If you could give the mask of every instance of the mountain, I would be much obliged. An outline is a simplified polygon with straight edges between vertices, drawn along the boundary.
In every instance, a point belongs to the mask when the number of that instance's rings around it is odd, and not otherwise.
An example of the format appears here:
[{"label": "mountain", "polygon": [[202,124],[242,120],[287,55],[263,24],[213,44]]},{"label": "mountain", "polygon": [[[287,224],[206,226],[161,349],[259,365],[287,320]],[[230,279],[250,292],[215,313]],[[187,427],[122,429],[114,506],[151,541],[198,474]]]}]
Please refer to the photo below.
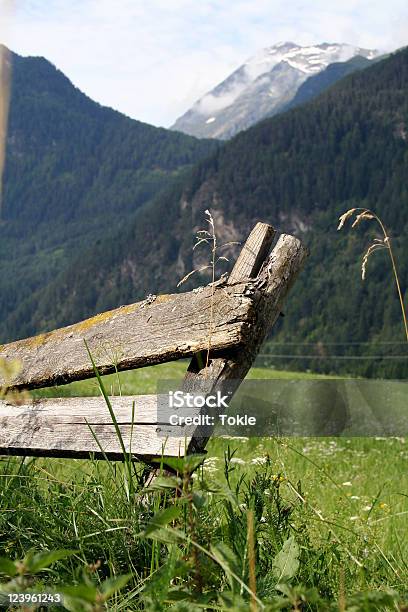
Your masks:
[{"label": "mountain", "polygon": [[[408,48],[362,71],[350,75],[304,106],[263,121],[230,141],[138,211],[133,222],[110,239],[101,239],[49,284],[45,290],[32,297],[7,320],[10,328],[31,333],[74,321],[96,312],[144,297],[149,293],[174,291],[179,279],[206,259],[202,251],[192,251],[194,231],[205,226],[205,209],[212,209],[220,241],[243,240],[257,219],[270,222],[280,231],[296,232],[310,248],[311,256],[293,291],[273,339],[283,344],[282,352],[294,352],[293,343],[341,343],[344,356],[352,354],[352,342],[401,341],[400,354],[406,354],[398,300],[386,252],[377,253],[370,259],[366,282],[361,281],[361,256],[372,238],[380,235],[372,223],[361,224],[359,228],[338,233],[336,229],[338,216],[350,207],[361,206],[375,209],[390,229],[403,289],[407,296],[408,278],[408,261],[405,255],[408,232]],[[323,360],[326,348],[313,358],[293,359],[293,366],[339,372],[352,370],[356,375],[407,376],[407,360],[352,360]],[[193,278],[192,285],[202,284],[206,279]],[[307,355],[307,345],[299,350]]]},{"label": "mountain", "polygon": [[101,237],[106,239],[110,232],[126,225],[138,209],[179,175],[216,148],[215,141],[200,141],[192,137],[144,124],[94,102],[73,85],[66,76],[44,58],[19,56],[11,53],[12,71],[11,95],[2,208],[0,218],[0,341],[13,335],[17,330],[8,326],[7,320],[32,294],[52,281],[80,252]]},{"label": "mountain", "polygon": [[300,86],[308,79],[321,72],[331,64],[345,62],[356,56],[370,60],[378,55],[377,51],[362,49],[346,44],[325,43],[314,46],[302,46],[289,42],[284,42],[262,50],[248,60],[220,84],[196,102],[193,107],[175,122],[171,129],[176,130],[199,137],[210,138],[228,139],[263,119],[279,112],[293,99]]}]

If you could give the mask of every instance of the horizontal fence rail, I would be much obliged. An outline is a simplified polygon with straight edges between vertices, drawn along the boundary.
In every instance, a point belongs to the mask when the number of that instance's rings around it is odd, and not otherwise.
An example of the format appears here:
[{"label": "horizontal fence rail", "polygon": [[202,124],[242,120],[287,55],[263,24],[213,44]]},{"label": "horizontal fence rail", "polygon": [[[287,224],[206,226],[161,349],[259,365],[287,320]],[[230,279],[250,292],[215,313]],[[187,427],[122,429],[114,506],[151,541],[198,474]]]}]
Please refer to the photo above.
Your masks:
[{"label": "horizontal fence rail", "polygon": [[[238,346],[245,342],[245,333],[254,317],[255,296],[243,295],[247,285],[242,284],[229,287],[208,287],[196,292],[160,296],[148,302],[144,301],[103,313],[85,321],[31,338],[0,346],[0,358],[20,361],[23,369],[12,382],[12,387],[30,389],[57,385],[93,377],[94,372],[87,346],[101,374],[147,366],[187,357],[208,347],[210,332],[212,351],[219,351]],[[7,384],[0,376],[0,386]]]},{"label": "horizontal fence rail", "polygon": [[114,397],[110,399],[112,409],[115,416],[116,425],[103,398],[99,397],[59,398],[50,398],[31,401],[21,406],[13,405],[0,400],[0,454],[78,458],[85,458],[92,454],[98,458],[119,459],[123,458],[123,449],[136,457],[141,456],[147,460],[152,456],[184,456],[190,440],[183,437],[166,437],[165,424],[158,423],[157,414],[157,406],[159,399],[156,395]]}]

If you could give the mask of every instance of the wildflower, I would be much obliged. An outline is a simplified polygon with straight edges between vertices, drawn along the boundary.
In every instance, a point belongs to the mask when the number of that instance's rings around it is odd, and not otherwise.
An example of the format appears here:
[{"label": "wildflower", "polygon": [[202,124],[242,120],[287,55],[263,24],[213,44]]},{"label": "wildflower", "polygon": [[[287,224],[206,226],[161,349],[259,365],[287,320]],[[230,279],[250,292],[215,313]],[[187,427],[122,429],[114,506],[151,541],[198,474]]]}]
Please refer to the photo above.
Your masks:
[{"label": "wildflower", "polygon": [[268,457],[266,456],[262,457],[257,457],[252,459],[251,462],[253,464],[262,463],[266,463],[268,461]]},{"label": "wildflower", "polygon": [[367,512],[370,511],[371,511],[372,507],[371,505],[367,505],[363,507],[362,510]]},{"label": "wildflower", "polygon": [[343,482],[342,485],[342,486],[346,486],[347,487],[352,486],[352,483],[349,481],[345,481],[347,482]]},{"label": "wildflower", "polygon": [[102,563],[102,562],[99,558],[95,563],[91,563],[87,565],[87,568],[90,573],[94,573],[101,567]]},{"label": "wildflower", "polygon": [[359,519],[359,516],[351,516],[349,520],[354,521],[355,521]]}]

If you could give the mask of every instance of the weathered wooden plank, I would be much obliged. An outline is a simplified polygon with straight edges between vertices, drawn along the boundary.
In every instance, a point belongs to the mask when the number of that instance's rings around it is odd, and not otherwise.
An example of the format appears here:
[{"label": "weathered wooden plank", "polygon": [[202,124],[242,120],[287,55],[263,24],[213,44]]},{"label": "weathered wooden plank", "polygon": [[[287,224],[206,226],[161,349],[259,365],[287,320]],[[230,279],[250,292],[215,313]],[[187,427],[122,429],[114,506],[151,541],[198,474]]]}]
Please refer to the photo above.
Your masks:
[{"label": "weathered wooden plank", "polygon": [[[243,295],[245,289],[244,285],[229,291],[227,287],[216,287],[213,293],[211,286],[199,291],[158,297],[151,303],[141,302],[103,313],[85,321],[28,339],[22,340],[0,347],[0,358],[21,360],[22,370],[12,384],[15,389],[36,388],[62,384],[95,376],[85,345],[85,339],[101,374],[122,370],[147,366],[189,356],[205,348],[208,342],[208,332],[212,316],[212,345],[215,350],[224,350],[243,343],[247,325],[252,316],[252,299]],[[0,376],[0,386],[7,384]]]},{"label": "weathered wooden plank", "polygon": [[[85,418],[91,423],[112,423],[112,419],[108,408],[102,396],[90,397],[41,398],[32,400],[22,405],[15,405],[6,401],[0,401],[0,418],[8,418],[27,422],[32,417],[32,422],[50,422],[72,424],[85,422]],[[109,398],[118,423],[125,424],[152,424],[157,423],[157,411],[158,395],[141,395],[139,396],[115,396]]]},{"label": "weathered wooden plank", "polygon": [[[101,447],[109,459],[123,459],[122,448],[109,412],[103,398],[50,398],[33,401],[21,406],[15,406],[0,400],[0,454],[33,456],[88,457],[91,452],[102,459]],[[111,397],[111,402],[126,451],[138,458],[149,459],[154,456],[183,456],[190,440],[178,434],[175,429],[159,423],[157,419],[157,396]],[[95,439],[92,430],[98,439],[100,447]]]},{"label": "weathered wooden plank", "polygon": [[[298,274],[302,268],[308,253],[307,250],[297,238],[287,235],[281,235],[270,256],[264,263],[252,286],[254,305],[257,315],[257,321],[251,327],[245,345],[237,349],[231,349],[223,354],[217,353],[211,358],[207,368],[204,359],[198,360],[193,358],[184,382],[184,389],[207,395],[217,389],[223,390],[223,385],[228,384],[228,390],[238,387],[240,383],[245,377],[253,363],[265,338],[281,312],[284,302]],[[188,449],[188,453],[200,452],[204,449],[208,439],[202,432],[202,428],[198,427],[192,436]]]},{"label": "weathered wooden plank", "polygon": [[[229,285],[242,282],[246,279],[251,278],[255,279],[260,271],[267,257],[272,245],[275,234],[274,228],[269,224],[258,222],[250,233],[231,272],[227,281]],[[194,388],[197,383],[201,386],[206,358],[203,354],[195,354],[189,365],[184,381],[184,389],[188,390]],[[204,375],[207,379],[208,370]],[[221,363],[225,359],[221,356]]]}]

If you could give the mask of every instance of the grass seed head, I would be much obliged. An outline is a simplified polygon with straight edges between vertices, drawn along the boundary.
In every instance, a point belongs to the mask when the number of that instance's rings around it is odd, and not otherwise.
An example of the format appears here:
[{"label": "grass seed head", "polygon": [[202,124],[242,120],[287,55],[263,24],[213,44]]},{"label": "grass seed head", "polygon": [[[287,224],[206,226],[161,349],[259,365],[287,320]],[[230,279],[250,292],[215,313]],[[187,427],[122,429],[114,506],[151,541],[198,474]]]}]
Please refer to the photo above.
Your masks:
[{"label": "grass seed head", "polygon": [[370,257],[375,251],[379,249],[386,248],[386,243],[385,245],[383,240],[376,239],[373,244],[370,245],[364,255],[362,261],[362,265],[361,269],[362,275],[362,280],[365,280],[367,264]]},{"label": "grass seed head", "polygon": [[354,213],[356,210],[356,208],[352,208],[344,213],[339,217],[339,224],[337,230],[341,230],[345,223],[347,219],[351,217]]},{"label": "grass seed head", "polygon": [[370,213],[367,211],[363,211],[363,212],[357,215],[352,225],[352,228],[356,227],[361,221],[366,220],[370,220],[375,219],[374,215]]}]

